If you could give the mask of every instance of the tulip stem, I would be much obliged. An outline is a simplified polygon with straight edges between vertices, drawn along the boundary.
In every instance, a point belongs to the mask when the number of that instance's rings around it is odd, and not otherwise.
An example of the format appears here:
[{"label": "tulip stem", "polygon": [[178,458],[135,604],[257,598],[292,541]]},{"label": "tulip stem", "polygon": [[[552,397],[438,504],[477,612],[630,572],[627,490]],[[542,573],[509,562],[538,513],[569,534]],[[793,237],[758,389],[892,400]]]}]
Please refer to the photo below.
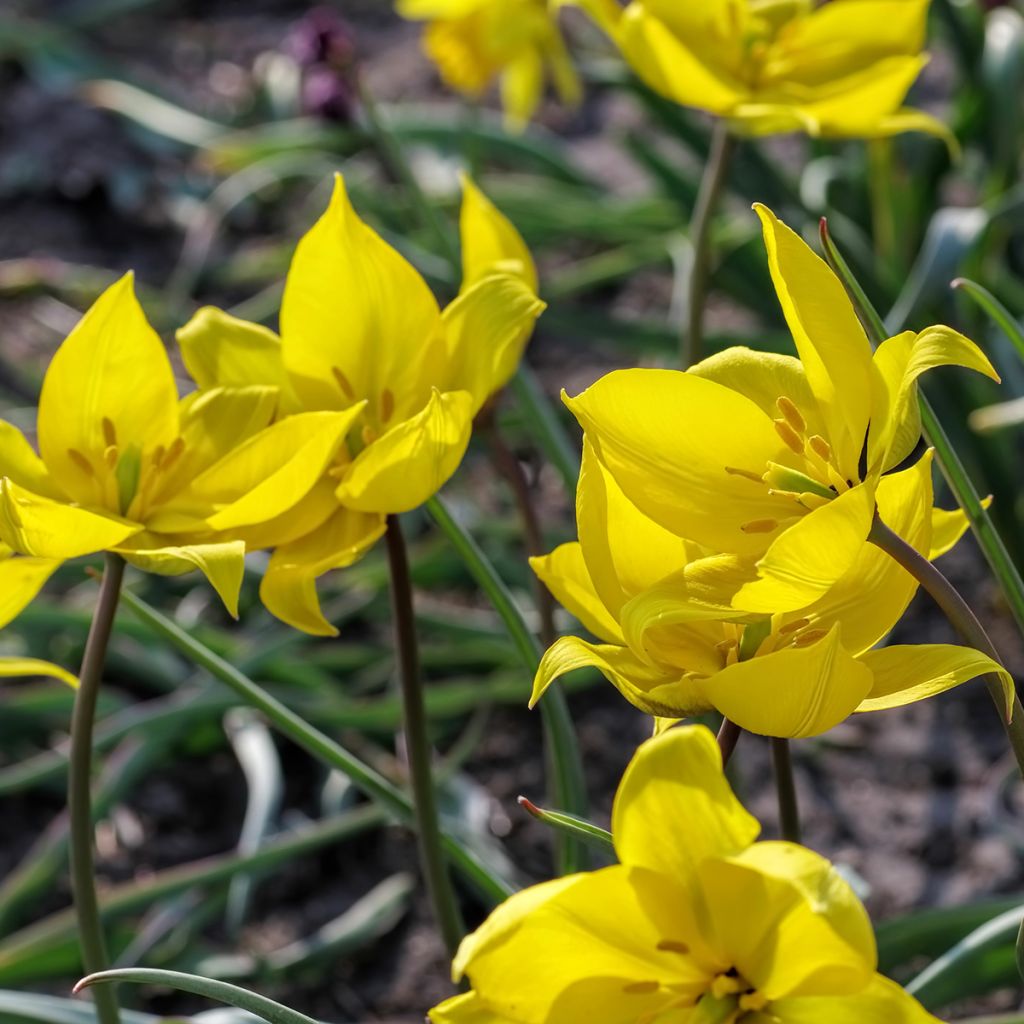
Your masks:
[{"label": "tulip stem", "polygon": [[[69,844],[72,891],[77,919],[82,964],[87,974],[105,970],[109,965],[105,939],[98,906],[93,851],[94,840],[91,792],[93,730],[97,700],[108,646],[120,593],[125,564],[120,556],[107,552],[96,610],[90,626],[82,661],[72,717],[68,786]],[[119,1024],[120,1014],[115,990],[104,988],[93,993],[98,1024]]]},{"label": "tulip stem", "polygon": [[[876,516],[867,539],[887,553],[914,577],[930,595],[965,642],[1001,664],[1001,658],[981,623],[959,593],[939,570],[925,557],[888,527]],[[1020,770],[1024,776],[1024,710],[1018,695],[1014,695],[1013,712],[1010,722],[1005,719],[1003,690],[998,679],[992,675],[985,675],[984,680],[998,711]]]},{"label": "tulip stem", "polygon": [[680,355],[683,370],[703,359],[703,317],[710,270],[710,238],[712,222],[736,143],[725,121],[717,120],[712,131],[710,149],[700,184],[690,223],[689,234],[692,252],[686,308],[686,327],[681,339]]},{"label": "tulip stem", "polygon": [[717,738],[724,768],[728,764],[734,751],[742,731],[741,727],[728,718],[724,718],[718,733]]},{"label": "tulip stem", "polygon": [[772,757],[778,798],[780,821],[780,831],[783,839],[793,843],[801,843],[801,832],[798,803],[795,785],[789,739],[774,736],[771,740]]},{"label": "tulip stem", "polygon": [[420,859],[438,928],[450,955],[454,955],[465,932],[455,894],[445,861],[432,768],[432,750],[429,738],[419,665],[410,575],[406,547],[397,515],[388,515],[386,537],[391,585],[391,597],[403,710],[403,725],[410,778]]}]

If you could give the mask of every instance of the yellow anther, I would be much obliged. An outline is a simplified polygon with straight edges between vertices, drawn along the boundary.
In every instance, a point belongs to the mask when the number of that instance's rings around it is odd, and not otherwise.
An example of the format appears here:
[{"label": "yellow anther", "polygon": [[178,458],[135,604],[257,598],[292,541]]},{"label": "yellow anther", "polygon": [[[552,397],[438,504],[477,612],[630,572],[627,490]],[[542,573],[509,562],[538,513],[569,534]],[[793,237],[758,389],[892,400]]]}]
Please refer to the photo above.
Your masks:
[{"label": "yellow anther", "polygon": [[104,461],[109,468],[113,469],[117,464],[119,453],[118,449],[116,445],[108,445],[104,451]]},{"label": "yellow anther", "polygon": [[723,653],[726,653],[738,647],[739,643],[737,639],[727,639],[717,643],[715,646],[717,650]]},{"label": "yellow anther", "polygon": [[333,465],[327,472],[328,476],[334,479],[340,479],[344,474],[347,467],[340,465]]},{"label": "yellow anther", "polygon": [[378,435],[376,431],[374,430],[368,424],[363,426],[361,436],[364,447],[370,445],[377,439]]},{"label": "yellow anther", "polygon": [[824,438],[819,435],[812,435],[808,442],[812,450],[826,463],[830,462],[832,458],[832,450],[830,445]]},{"label": "yellow anther", "polygon": [[773,421],[776,431],[784,443],[795,453],[799,455],[803,455],[805,451],[804,441],[789,423],[785,420],[777,420]]},{"label": "yellow anther", "polygon": [[826,498],[818,494],[810,492],[802,492],[796,496],[796,500],[806,508],[812,511],[825,505],[829,504],[832,499]]},{"label": "yellow anther", "polygon": [[164,445],[160,444],[154,450],[151,455],[151,459],[154,469],[160,469],[166,455],[166,449]]},{"label": "yellow anther", "polygon": [[799,434],[804,434],[807,425],[805,420],[795,404],[792,400],[785,396],[780,396],[776,401],[776,405],[786,422]]},{"label": "yellow anther", "polygon": [[734,995],[744,990],[748,985],[741,979],[733,975],[721,974],[716,977],[713,981],[710,990],[713,997],[717,999],[721,999],[731,995]]},{"label": "yellow anther", "polygon": [[646,994],[654,992],[660,988],[659,982],[652,980],[647,981],[640,981],[627,984],[623,986],[622,991],[628,994]]},{"label": "yellow anther", "polygon": [[843,493],[850,489],[850,485],[834,468],[830,463],[826,468],[829,484],[839,493]]},{"label": "yellow anther", "polygon": [[71,447],[67,451],[67,455],[80,471],[91,477],[95,475],[93,467],[90,461],[79,451]]},{"label": "yellow anther", "polygon": [[395,405],[394,393],[389,389],[384,389],[381,394],[380,409],[380,417],[382,422],[385,423],[390,419],[394,411]]},{"label": "yellow anther", "polygon": [[739,527],[743,533],[769,533],[778,528],[779,524],[776,519],[763,519],[753,520],[743,524]]},{"label": "yellow anther", "polygon": [[161,468],[165,471],[169,469],[180,457],[185,449],[185,443],[182,437],[178,435],[172,443],[160,463]]},{"label": "yellow anther", "polygon": [[689,954],[690,948],[686,943],[674,940],[660,940],[656,948],[661,951],[668,951],[683,954]]},{"label": "yellow anther", "polygon": [[354,400],[355,394],[350,382],[348,378],[340,368],[336,366],[332,366],[331,370],[332,374],[344,396],[350,400]]},{"label": "yellow anther", "polygon": [[726,466],[724,471],[730,475],[739,476],[759,484],[763,482],[762,475],[754,472],[738,468]]},{"label": "yellow anther", "polygon": [[739,1009],[742,1011],[758,1011],[762,1010],[767,1006],[769,1001],[765,995],[758,991],[753,991],[742,995],[739,999]]},{"label": "yellow anther", "polygon": [[811,620],[805,617],[801,617],[780,627],[777,632],[781,635],[785,635],[800,630],[809,625]]},{"label": "yellow anther", "polygon": [[117,446],[117,435],[115,426],[111,419],[107,417],[103,417],[101,421],[101,427],[105,444],[108,448]]},{"label": "yellow anther", "polygon": [[813,645],[828,635],[828,631],[821,628],[808,630],[797,636],[793,642],[793,647],[805,647]]}]

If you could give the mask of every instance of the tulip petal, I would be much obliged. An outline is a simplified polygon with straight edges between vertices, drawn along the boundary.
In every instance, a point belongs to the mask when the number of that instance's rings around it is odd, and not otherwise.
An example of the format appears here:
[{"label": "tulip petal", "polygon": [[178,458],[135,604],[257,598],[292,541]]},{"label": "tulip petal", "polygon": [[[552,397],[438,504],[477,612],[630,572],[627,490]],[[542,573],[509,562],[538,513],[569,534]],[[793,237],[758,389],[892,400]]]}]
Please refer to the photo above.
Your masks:
[{"label": "tulip petal", "polygon": [[358,401],[368,400],[371,420],[384,421],[389,413],[403,420],[427,401],[435,369],[441,361],[441,320],[436,301],[420,274],[396,251],[358,217],[349,200],[342,177],[337,174],[329,208],[297,246],[287,278],[280,315],[283,359],[299,397],[307,409],[343,409]]},{"label": "tulip petal", "polygon": [[873,360],[871,428],[868,439],[868,466],[870,472],[884,472],[902,461],[913,449],[920,437],[921,431],[916,382],[922,373],[939,366],[955,365],[976,371],[996,381],[1000,379],[987,358],[973,342],[950,328],[941,325],[930,327],[916,335],[908,331],[885,341],[878,347]]},{"label": "tulip petal", "polygon": [[4,420],[0,420],[0,477],[8,477],[17,484],[39,495],[58,499],[62,497],[59,487],[51,477],[42,459],[38,456],[25,436],[18,428]]},{"label": "tulip petal", "polygon": [[[39,404],[38,431],[41,456],[68,496],[82,503],[113,506],[114,497],[98,488],[98,474],[107,474],[106,457],[113,444],[123,452],[133,446],[142,456],[162,445],[168,448],[178,435],[178,398],[171,365],[161,340],[146,319],[133,291],[133,278],[130,272],[109,288],[92,305],[54,355],[45,376]],[[92,464],[93,471],[85,470],[84,463]]]},{"label": "tulip petal", "polygon": [[771,276],[809,384],[828,429],[825,439],[832,445],[841,473],[852,480],[857,479],[858,464],[871,410],[871,348],[841,281],[802,239],[763,205],[754,205],[761,220]]},{"label": "tulip petal", "polygon": [[76,676],[59,666],[47,661],[33,658],[25,658],[9,656],[0,656],[0,677],[6,678],[43,676],[57,679],[74,688],[78,688],[78,680]]},{"label": "tulip petal", "polygon": [[837,997],[822,996],[796,997],[781,999],[772,1003],[772,1016],[781,1024],[820,1024],[825,1020],[830,1024],[943,1024],[940,1020],[927,1011],[897,984],[877,973],[868,986],[861,992]]},{"label": "tulip petal", "polygon": [[177,576],[197,569],[205,575],[233,618],[238,618],[238,601],[244,573],[245,545],[241,540],[152,548],[141,548],[131,545],[117,549],[127,562],[145,571],[160,575]]},{"label": "tulip petal", "polygon": [[316,590],[316,579],[329,570],[346,567],[359,560],[385,531],[385,517],[340,508],[329,519],[308,535],[279,547],[273,552],[260,586],[260,596],[265,606],[274,616],[292,626],[312,635],[335,636],[339,632],[322,614]]},{"label": "tulip petal", "polygon": [[[931,544],[928,554],[929,561],[933,561],[949,551],[956,545],[970,526],[970,522],[965,512],[961,509],[947,510],[936,507],[932,511],[932,521]],[[988,509],[992,503],[992,497],[988,496],[981,501],[983,508]]]},{"label": "tulip petal", "polygon": [[622,636],[618,624],[601,601],[595,590],[578,542],[564,543],[547,555],[530,558],[529,563],[534,572],[559,603],[578,619],[592,634],[609,643],[622,644]]},{"label": "tulip petal", "polygon": [[313,487],[335,460],[349,430],[361,414],[361,406],[356,406],[342,412],[312,412],[290,416],[255,435],[197,477],[189,492],[195,500],[222,506],[207,521],[212,530],[226,530],[268,521],[294,507]]},{"label": "tulip petal", "polygon": [[207,306],[197,310],[187,324],[175,333],[186,368],[201,389],[261,385],[283,389],[287,383],[279,336],[269,328],[235,317],[217,307]]},{"label": "tulip petal", "polygon": [[475,992],[468,992],[448,999],[429,1011],[428,1019],[431,1024],[519,1024],[514,1019],[494,1013]]},{"label": "tulip petal", "polygon": [[[760,831],[760,823],[741,806],[723,773],[721,754],[712,732],[702,726],[681,726],[648,740],[639,747],[622,778],[613,804],[612,827],[616,851],[622,864],[649,869],[688,888],[696,878],[697,866],[707,858],[736,854],[754,842]],[[685,842],[676,829],[667,825],[673,822],[685,822]]]},{"label": "tulip petal", "polygon": [[500,390],[514,374],[536,321],[545,306],[520,278],[507,274],[493,274],[482,279],[460,294],[443,312],[449,366],[453,370],[445,385],[450,390],[469,392],[474,399],[474,415],[491,395]]},{"label": "tulip petal", "polygon": [[500,88],[507,129],[513,132],[522,131],[532,117],[540,103],[544,85],[544,67],[541,55],[535,48],[524,48],[505,64],[500,81]]},{"label": "tulip petal", "polygon": [[530,252],[518,231],[509,219],[498,209],[469,176],[464,174],[461,178],[462,190],[462,202],[460,214],[460,231],[462,266],[462,291],[492,273],[508,274],[520,278],[529,290],[535,294],[538,290],[537,272]]},{"label": "tulip petal", "polygon": [[0,540],[19,553],[40,558],[63,560],[114,548],[144,528],[139,524],[37,495],[6,479],[0,482]]},{"label": "tulip petal", "polygon": [[751,612],[774,613],[803,608],[823,595],[854,566],[867,538],[875,507],[875,488],[869,484],[860,484],[803,517],[780,533],[757,564],[758,579],[741,587],[733,599],[733,607]]},{"label": "tulip petal", "polygon": [[897,707],[925,699],[985,674],[996,675],[1003,691],[1007,721],[1012,717],[1015,692],[1014,679],[1000,664],[981,652],[970,648],[944,644],[892,645],[868,652],[858,660],[873,673],[873,683],[869,693],[856,710],[864,712]]},{"label": "tulip petal", "polygon": [[766,548],[765,536],[742,531],[742,524],[777,516],[779,505],[762,484],[729,472],[727,467],[762,475],[768,461],[785,462],[790,453],[778,436],[769,417],[750,400],[728,388],[691,374],[668,370],[634,369],[609,372],[577,397],[562,399],[582,426],[598,456],[629,500],[663,528],[715,550],[760,555]]},{"label": "tulip petal", "polygon": [[33,600],[50,577],[61,563],[61,559],[26,557],[7,557],[0,560],[0,627],[6,626],[10,622]]},{"label": "tulip petal", "polygon": [[438,491],[458,467],[469,443],[474,405],[474,398],[466,391],[440,393],[435,389],[423,409],[411,418],[400,423],[362,450],[348,468],[336,491],[339,502],[358,511],[396,514],[416,508]]},{"label": "tulip petal", "polygon": [[831,729],[859,707],[872,688],[872,674],[868,666],[853,657],[842,647],[838,624],[822,640],[805,647],[789,647],[728,666],[702,682],[705,693],[716,709],[747,731],[769,736],[791,738],[817,735]]}]

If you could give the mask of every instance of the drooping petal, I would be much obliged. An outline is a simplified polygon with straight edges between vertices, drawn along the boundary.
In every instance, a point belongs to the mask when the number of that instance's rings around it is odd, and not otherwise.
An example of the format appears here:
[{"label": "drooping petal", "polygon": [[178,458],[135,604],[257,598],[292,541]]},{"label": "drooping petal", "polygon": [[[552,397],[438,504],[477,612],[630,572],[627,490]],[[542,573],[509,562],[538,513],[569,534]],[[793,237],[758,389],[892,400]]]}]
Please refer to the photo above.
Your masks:
[{"label": "drooping petal", "polygon": [[220,507],[207,521],[212,530],[226,530],[268,521],[294,507],[312,488],[332,464],[350,429],[361,413],[359,405],[342,412],[313,412],[287,417],[251,438],[196,478],[189,492],[194,500]]},{"label": "drooping petal", "polygon": [[6,479],[0,482],[0,540],[19,553],[46,559],[63,560],[114,548],[144,528],[140,524],[36,495]]},{"label": "drooping petal", "polygon": [[541,54],[535,47],[522,48],[514,58],[506,63],[501,75],[500,86],[506,125],[511,132],[522,131],[535,113],[543,93],[544,79],[544,69]]},{"label": "drooping petal", "polygon": [[537,272],[531,255],[518,230],[481,190],[467,174],[461,177],[462,189],[462,202],[460,216],[460,231],[462,266],[462,291],[466,289],[489,274],[497,273],[508,274],[520,278],[531,292],[536,294],[538,290]]},{"label": "drooping petal", "polygon": [[473,397],[466,391],[440,393],[435,388],[424,408],[409,419],[403,421],[362,450],[347,469],[336,491],[339,502],[358,511],[396,514],[416,508],[438,491],[458,467],[469,443],[474,403]]},{"label": "drooping petal", "polygon": [[0,477],[8,477],[17,484],[37,494],[56,499],[64,497],[56,481],[52,478],[43,461],[36,453],[27,439],[18,428],[4,420],[0,420]]},{"label": "drooping petal", "polygon": [[325,572],[353,564],[384,534],[385,518],[378,514],[357,512],[341,507],[326,522],[304,537],[276,548],[271,557],[260,587],[260,597],[267,609],[280,620],[309,634],[334,637],[339,631],[323,616],[316,591],[316,579]]},{"label": "drooping petal", "polygon": [[[970,526],[970,522],[965,512],[961,509],[947,510],[936,507],[932,511],[932,522],[931,545],[928,554],[929,561],[933,561],[949,551],[956,545]],[[992,496],[987,496],[981,503],[983,508],[988,509],[992,503]]]},{"label": "drooping petal", "polygon": [[840,996],[810,996],[781,999],[772,1003],[771,1010],[773,1017],[781,1024],[821,1024],[824,1020],[832,1024],[943,1024],[940,1020],[927,1011],[898,985],[877,973],[862,992]]},{"label": "drooping petal", "polygon": [[556,599],[594,635],[609,643],[622,644],[622,636],[618,624],[601,601],[595,590],[578,542],[564,543],[547,555],[529,558],[531,568]]},{"label": "drooping petal", "polygon": [[[161,340],[149,324],[135,296],[130,272],[109,288],[94,303],[54,355],[43,382],[37,418],[40,452],[51,474],[70,497],[87,505],[100,502],[96,475],[106,471],[108,459],[133,447],[140,456],[161,446],[168,448],[178,435],[177,393],[171,365]],[[102,503],[112,508],[110,499]]]},{"label": "drooping petal", "polygon": [[868,438],[868,467],[870,472],[884,472],[904,459],[913,449],[920,437],[921,431],[916,382],[922,373],[939,366],[954,365],[974,370],[998,382],[999,378],[988,359],[972,341],[948,327],[933,326],[917,334],[906,332],[885,341],[876,350],[873,362],[871,427]]},{"label": "drooping petal", "polygon": [[741,554],[762,553],[767,545],[764,535],[744,532],[740,527],[751,521],[773,518],[779,513],[779,503],[762,484],[728,471],[735,468],[761,476],[768,461],[785,462],[789,451],[782,442],[769,417],[750,400],[726,387],[688,373],[666,370],[634,369],[610,372],[578,396],[562,398],[579,421],[599,457],[627,497],[645,514],[671,532],[716,550]]},{"label": "drooping petal", "polygon": [[985,654],[970,648],[944,644],[921,644],[917,645],[894,645],[865,653],[859,660],[874,675],[870,692],[857,709],[865,712],[901,706],[925,699],[985,674],[997,677],[1003,691],[1007,721],[1012,717],[1015,689],[1013,678],[1001,665]]},{"label": "drooping petal", "polygon": [[161,575],[177,576],[197,569],[204,574],[220,597],[230,615],[237,619],[239,595],[244,573],[245,545],[241,540],[148,548],[131,545],[117,549],[126,561],[145,571]]},{"label": "drooping petal", "polygon": [[49,578],[61,563],[61,559],[26,557],[17,557],[0,558],[0,627],[6,626],[34,599]]},{"label": "drooping petal", "polygon": [[854,994],[870,983],[875,967],[875,947],[869,923],[860,902],[826,859],[791,843],[759,843],[733,856],[708,859],[697,868],[700,892],[708,907],[707,916],[719,949],[727,951],[738,972],[769,1000],[774,1013],[774,1000],[791,995]]},{"label": "drooping petal", "polygon": [[421,408],[429,397],[431,380],[441,357],[441,322],[437,303],[422,277],[406,260],[358,217],[348,198],[342,177],[338,174],[328,209],[298,244],[288,275],[281,307],[282,357],[298,394],[306,409],[343,409],[360,400],[368,400],[371,419],[388,420],[387,412],[402,419]]},{"label": "drooping petal", "polygon": [[803,608],[823,595],[852,568],[865,544],[875,507],[875,486],[865,483],[854,487],[830,502],[812,511],[779,533],[757,565],[758,579],[741,587],[733,599],[734,607],[752,612],[773,613]]},{"label": "drooping petal", "polygon": [[858,463],[871,411],[871,352],[868,340],[842,284],[828,266],[795,233],[764,206],[754,205],[761,220],[772,279],[808,381],[828,430],[826,438],[835,452],[841,473],[852,480],[857,478]]},{"label": "drooping petal", "polygon": [[429,1011],[428,1019],[432,1024],[520,1024],[512,1018],[495,1014],[475,992],[468,992],[448,999]]},{"label": "drooping petal", "polygon": [[821,734],[841,722],[859,706],[871,690],[872,674],[867,666],[851,656],[842,646],[839,627],[835,626],[822,640],[805,647],[793,646],[731,665],[701,682],[706,695],[717,710],[741,727],[751,732],[774,737],[795,738]]},{"label": "drooping petal", "polygon": [[0,656],[0,677],[5,678],[42,676],[53,678],[65,683],[73,688],[77,688],[78,680],[76,676],[58,665],[40,659],[9,656]]},{"label": "drooping petal", "polygon": [[240,387],[259,385],[285,389],[287,383],[279,336],[269,328],[235,317],[215,307],[207,306],[198,310],[184,327],[175,332],[185,366],[200,388],[227,387]]},{"label": "drooping petal", "polygon": [[444,311],[443,317],[450,372],[445,383],[447,390],[466,391],[473,395],[474,415],[490,396],[503,388],[516,370],[536,320],[545,306],[519,277],[507,274],[492,274],[482,279],[460,294]]},{"label": "drooping petal", "polygon": [[596,668],[636,707],[648,714],[663,717],[685,717],[705,711],[710,707],[699,686],[652,666],[636,657],[628,648],[612,645],[595,645],[574,636],[562,636],[543,655],[537,670],[530,703],[532,708],[552,683],[561,676],[580,668],[589,667]]},{"label": "drooping petal", "polygon": [[622,864],[650,869],[687,887],[695,877],[697,867],[705,858],[737,854],[755,841],[761,829],[757,821],[740,804],[723,773],[721,753],[712,733],[704,726],[681,726],[648,740],[639,747],[622,778],[613,805],[612,828],[616,851]]},{"label": "drooping petal", "polygon": [[[440,17],[427,25],[423,37],[424,50],[436,66],[444,83],[455,91],[476,98],[486,89],[500,69],[500,64],[483,44],[483,22],[481,12],[474,10],[466,13]],[[473,6],[479,8],[481,4],[474,2]]]}]

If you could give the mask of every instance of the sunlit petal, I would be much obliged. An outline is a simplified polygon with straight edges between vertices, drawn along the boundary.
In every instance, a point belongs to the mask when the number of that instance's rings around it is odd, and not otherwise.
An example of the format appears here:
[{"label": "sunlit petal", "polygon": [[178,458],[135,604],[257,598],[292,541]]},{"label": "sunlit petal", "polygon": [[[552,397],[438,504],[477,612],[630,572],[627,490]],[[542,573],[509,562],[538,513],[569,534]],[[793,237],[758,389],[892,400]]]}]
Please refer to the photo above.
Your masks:
[{"label": "sunlit petal", "polygon": [[564,543],[547,555],[529,559],[532,569],[561,605],[577,618],[590,632],[609,643],[622,643],[622,636],[618,624],[597,595],[583,556],[580,543]]}]

